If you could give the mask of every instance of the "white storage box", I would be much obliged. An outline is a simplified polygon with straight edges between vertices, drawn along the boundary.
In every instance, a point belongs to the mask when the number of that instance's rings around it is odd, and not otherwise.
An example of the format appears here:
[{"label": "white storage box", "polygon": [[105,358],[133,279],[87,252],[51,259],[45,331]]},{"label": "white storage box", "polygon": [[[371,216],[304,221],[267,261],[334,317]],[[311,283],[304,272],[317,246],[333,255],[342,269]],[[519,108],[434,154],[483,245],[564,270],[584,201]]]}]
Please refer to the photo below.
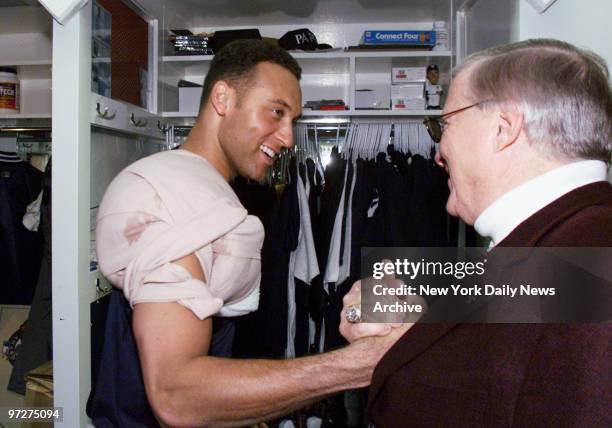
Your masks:
[{"label": "white storage box", "polygon": [[391,104],[392,110],[425,110],[425,99],[423,98],[418,99],[402,98],[391,98]]},{"label": "white storage box", "polygon": [[363,90],[355,90],[355,109],[370,109],[378,107],[378,103],[376,97],[376,91],[369,89]]},{"label": "white storage box", "polygon": [[392,67],[392,83],[413,82],[426,82],[426,67]]},{"label": "white storage box", "polygon": [[203,91],[203,87],[179,87],[179,112],[184,113],[197,113],[199,110],[199,105],[201,96]]},{"label": "white storage box", "polygon": [[420,83],[409,83],[411,84],[391,85],[391,99],[398,98],[415,99],[419,99],[424,98],[424,84]]}]

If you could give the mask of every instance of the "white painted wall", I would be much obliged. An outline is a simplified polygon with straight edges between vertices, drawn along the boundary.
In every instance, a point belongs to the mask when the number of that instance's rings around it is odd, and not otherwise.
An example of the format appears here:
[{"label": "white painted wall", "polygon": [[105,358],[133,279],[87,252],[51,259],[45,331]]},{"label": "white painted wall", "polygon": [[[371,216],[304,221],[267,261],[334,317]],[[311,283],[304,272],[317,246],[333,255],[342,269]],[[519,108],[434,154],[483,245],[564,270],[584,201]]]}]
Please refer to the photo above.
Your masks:
[{"label": "white painted wall", "polygon": [[465,43],[466,54],[468,54],[497,45],[509,43],[516,40],[518,0],[481,0],[471,3],[467,16],[467,31]]},{"label": "white painted wall", "polygon": [[538,14],[526,0],[520,0],[519,23],[519,40],[540,37],[548,37],[563,40],[583,48],[588,48],[603,57],[608,62],[608,67],[612,67],[612,45],[610,41],[610,20],[612,16],[612,0],[558,0],[542,14]]},{"label": "white painted wall", "polygon": [[97,207],[100,203],[106,189],[114,177],[122,170],[129,165],[142,157],[159,151],[159,145],[152,143],[146,143],[144,137],[136,137],[100,128],[92,128],[91,137],[91,154],[90,169],[91,173],[90,192],[90,207]]}]

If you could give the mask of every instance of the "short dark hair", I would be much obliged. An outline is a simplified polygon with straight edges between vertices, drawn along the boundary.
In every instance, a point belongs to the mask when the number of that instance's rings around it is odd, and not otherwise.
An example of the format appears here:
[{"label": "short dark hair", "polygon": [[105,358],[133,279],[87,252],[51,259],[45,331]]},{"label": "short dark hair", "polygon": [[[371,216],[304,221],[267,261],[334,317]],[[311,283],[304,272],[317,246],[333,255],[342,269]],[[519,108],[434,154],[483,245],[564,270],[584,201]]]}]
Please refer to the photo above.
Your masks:
[{"label": "short dark hair", "polygon": [[282,48],[261,40],[249,39],[232,41],[226,45],[216,54],[211,62],[210,69],[205,78],[202,96],[200,102],[200,111],[209,99],[212,88],[217,81],[224,80],[239,91],[246,89],[253,76],[255,68],[260,62],[268,62],[282,66],[290,72],[299,80],[301,76],[301,68],[293,57]]}]

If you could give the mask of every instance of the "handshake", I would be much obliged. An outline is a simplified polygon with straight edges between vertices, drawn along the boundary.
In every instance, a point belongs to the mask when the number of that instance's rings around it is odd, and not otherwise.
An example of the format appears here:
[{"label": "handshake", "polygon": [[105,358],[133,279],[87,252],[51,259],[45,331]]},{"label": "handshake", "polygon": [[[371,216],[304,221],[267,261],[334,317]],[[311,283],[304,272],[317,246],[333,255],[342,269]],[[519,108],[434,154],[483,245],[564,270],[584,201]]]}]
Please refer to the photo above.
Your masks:
[{"label": "handshake", "polygon": [[[406,295],[400,291],[406,286],[401,280],[395,278],[395,274],[384,274],[376,280],[377,288],[383,289],[384,293],[376,293],[376,307],[389,308],[402,304],[403,308],[407,306],[417,310],[409,311],[405,314],[394,314],[390,317],[386,317],[381,321],[373,322],[362,322],[362,282],[370,285],[372,278],[368,278],[354,282],[350,291],[343,297],[343,307],[340,316],[340,333],[349,342],[368,336],[386,336],[393,330],[397,329],[403,333],[412,327],[415,322],[427,311],[427,304],[422,297],[413,295]],[[367,321],[369,321],[374,317],[366,317]]]}]

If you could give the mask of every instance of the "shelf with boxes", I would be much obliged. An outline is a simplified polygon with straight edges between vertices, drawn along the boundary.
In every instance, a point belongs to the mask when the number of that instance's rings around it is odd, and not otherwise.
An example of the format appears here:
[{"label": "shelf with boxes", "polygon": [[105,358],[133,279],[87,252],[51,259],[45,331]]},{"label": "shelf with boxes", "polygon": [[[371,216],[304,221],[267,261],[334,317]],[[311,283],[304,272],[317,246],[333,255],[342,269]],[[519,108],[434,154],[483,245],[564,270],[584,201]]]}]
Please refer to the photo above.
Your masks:
[{"label": "shelf with boxes", "polygon": [[[198,19],[190,19],[188,14],[172,13],[165,16],[160,35],[161,58],[158,78],[161,116],[177,122],[182,118],[193,118],[198,108],[199,92],[214,55],[189,55],[193,53],[214,52],[229,41],[241,38],[260,38],[286,49],[298,62],[302,69],[301,87],[303,107],[303,116],[398,116],[421,116],[427,107],[392,110],[391,97],[391,67],[426,67],[431,64],[439,65],[441,85],[447,85],[450,80],[450,70],[454,62],[452,30],[454,12],[452,0],[430,0],[417,7],[401,2],[373,8],[359,1],[351,2],[332,0],[319,4],[304,17],[287,16],[280,21],[278,15],[282,10],[267,13],[256,7],[246,19],[232,20],[206,15]],[[181,80],[197,85],[189,87],[178,87]]]},{"label": "shelf with boxes", "polygon": [[427,74],[433,79],[434,72],[427,73],[428,68],[437,70],[437,81],[439,92],[444,92],[450,82],[450,74],[452,59],[452,54],[446,50],[437,52],[421,52],[421,55],[409,55],[364,56],[356,58],[355,69],[355,81],[354,85],[356,97],[354,105],[356,109],[366,109],[370,107],[388,108],[394,111],[403,112],[409,115],[416,111],[428,109],[442,109],[443,94],[441,99],[436,100],[432,99],[428,100],[426,89],[431,86]]},{"label": "shelf with boxes", "polygon": [[[304,103],[310,100],[327,99],[345,100],[348,108],[344,110],[303,110],[303,115],[352,115],[356,116],[371,115],[393,115],[420,116],[426,114],[440,114],[434,110],[425,110],[425,104],[412,108],[391,110],[392,81],[391,76],[393,67],[418,67],[422,69],[421,84],[425,85],[426,67],[431,64],[439,65],[442,83],[448,82],[452,56],[451,51],[402,50],[352,51],[337,50],[328,52],[291,52],[303,69],[301,84]],[[197,56],[162,56],[162,67],[163,71],[160,75],[160,83],[164,88],[164,97],[162,117],[172,118],[196,117],[202,86],[178,87],[177,82],[181,79],[201,86],[210,65],[213,55],[199,55]],[[369,97],[364,97],[364,90],[370,91]]]}]

